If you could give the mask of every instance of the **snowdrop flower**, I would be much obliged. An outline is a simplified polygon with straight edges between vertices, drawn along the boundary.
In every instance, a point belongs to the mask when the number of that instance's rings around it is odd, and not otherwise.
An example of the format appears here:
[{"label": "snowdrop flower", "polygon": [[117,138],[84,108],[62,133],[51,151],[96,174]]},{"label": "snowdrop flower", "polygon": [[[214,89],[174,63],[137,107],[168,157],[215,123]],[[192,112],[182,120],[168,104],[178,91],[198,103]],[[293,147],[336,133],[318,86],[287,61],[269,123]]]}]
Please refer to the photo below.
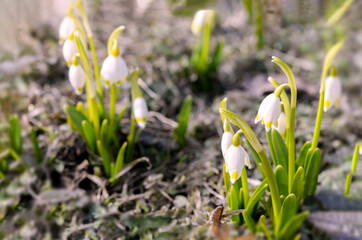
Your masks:
[{"label": "snowdrop flower", "polygon": [[128,75],[128,69],[126,64],[122,57],[120,56],[118,46],[116,42],[115,43],[112,50],[112,54],[111,54],[107,57],[103,63],[100,73],[107,87],[111,85],[112,84],[120,85],[122,81],[125,81]]},{"label": "snowdrop flower", "polygon": [[134,99],[133,106],[134,115],[137,123],[140,128],[145,128],[147,120],[148,109],[144,98],[142,97],[138,97]]},{"label": "snowdrop flower", "polygon": [[78,61],[77,56],[74,56],[72,61],[72,65],[70,66],[69,73],[69,80],[71,85],[75,90],[77,95],[81,94],[85,85],[86,79],[85,73],[83,69],[80,65]]},{"label": "snowdrop flower", "polygon": [[233,184],[240,178],[244,165],[246,165],[250,168],[251,167],[249,157],[247,153],[244,148],[240,145],[240,138],[239,133],[240,135],[241,131],[238,131],[233,137],[231,146],[227,149],[225,160],[226,158],[226,168],[227,168],[230,175],[230,182]]},{"label": "snowdrop flower", "polygon": [[226,118],[224,121],[224,132],[222,136],[221,142],[221,146],[222,154],[225,160],[225,156],[226,152],[228,149],[232,144],[233,133],[229,122]]},{"label": "snowdrop flower", "polygon": [[278,119],[281,112],[281,109],[279,97],[275,93],[271,93],[263,100],[259,108],[258,113],[255,120],[255,123],[262,121],[263,124],[265,124],[266,131],[270,131],[272,125],[277,125]]},{"label": "snowdrop flower", "polygon": [[214,24],[214,20],[216,13],[214,10],[198,10],[194,16],[191,27],[192,32],[197,35],[198,34],[202,31],[208,20],[212,24]]},{"label": "snowdrop flower", "polygon": [[283,138],[285,137],[286,127],[286,117],[284,113],[285,112],[281,112],[281,113],[275,126],[273,126],[280,134]]},{"label": "snowdrop flower", "polygon": [[72,19],[69,17],[65,17],[62,21],[60,25],[59,32],[59,38],[60,42],[62,42],[66,40],[69,36],[75,29],[76,28],[74,23]]},{"label": "snowdrop flower", "polygon": [[335,105],[337,106],[339,103],[342,91],[341,81],[337,75],[337,72],[334,66],[331,69],[331,74],[326,80],[326,86],[324,98],[324,112],[328,111],[329,108]]},{"label": "snowdrop flower", "polygon": [[65,42],[63,46],[63,56],[68,66],[70,66],[73,56],[77,54],[78,52],[75,40],[74,39],[74,32],[72,32],[69,36]]}]

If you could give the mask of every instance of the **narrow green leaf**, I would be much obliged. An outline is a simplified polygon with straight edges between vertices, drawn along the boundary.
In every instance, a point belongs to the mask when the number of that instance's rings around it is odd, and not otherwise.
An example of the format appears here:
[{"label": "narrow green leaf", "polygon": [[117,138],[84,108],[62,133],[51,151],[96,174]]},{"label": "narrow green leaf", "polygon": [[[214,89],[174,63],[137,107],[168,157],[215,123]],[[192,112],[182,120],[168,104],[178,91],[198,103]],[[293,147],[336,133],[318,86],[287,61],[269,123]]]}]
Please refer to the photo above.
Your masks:
[{"label": "narrow green leaf", "polygon": [[211,62],[209,67],[209,71],[216,71],[221,61],[222,57],[223,45],[224,45],[222,41],[220,40],[219,40],[216,46],[214,54],[213,54]]},{"label": "narrow green leaf", "polygon": [[288,240],[293,239],[293,237],[299,230],[305,219],[309,213],[310,212],[305,212],[298,214],[291,218],[282,228],[279,235],[279,239],[282,240]]},{"label": "narrow green leaf", "polygon": [[229,173],[226,172],[226,164],[224,164],[223,169],[223,176],[225,188],[225,194],[227,195],[230,185],[231,181],[230,183],[230,177]]},{"label": "narrow green leaf", "polygon": [[308,150],[310,149],[312,144],[309,141],[305,143],[301,149],[301,150],[296,161],[296,163],[297,167],[304,166],[304,164],[307,154]]},{"label": "narrow green leaf", "polygon": [[268,131],[267,134],[267,138],[270,151],[272,156],[272,160],[275,167],[279,165],[278,160],[278,159],[275,149],[272,137],[272,135],[271,131]]},{"label": "narrow green leaf", "polygon": [[108,146],[110,142],[110,138],[111,132],[110,133],[109,128],[108,119],[104,119],[102,122],[100,132],[100,139],[103,144],[107,146]]},{"label": "narrow green leaf", "polygon": [[239,199],[238,197],[239,201],[239,209],[245,209],[245,205],[244,194],[243,188],[242,187],[239,191]]},{"label": "narrow green leaf", "polygon": [[173,133],[174,135],[175,140],[176,139],[182,149],[184,147],[185,141],[187,135],[187,131],[189,118],[192,108],[192,98],[191,96],[187,96],[187,97],[183,103],[183,104],[180,111],[178,119],[178,127],[174,129]]},{"label": "narrow green leaf", "polygon": [[65,109],[65,110],[67,114],[70,118],[70,119],[74,124],[75,126],[82,136],[83,138],[84,136],[84,135],[82,123],[85,119],[86,120],[88,119],[81,113],[77,111],[75,107],[71,105],[67,105],[67,106]]},{"label": "narrow green leaf", "polygon": [[253,210],[255,206],[262,197],[267,189],[268,187],[267,180],[265,179],[255,190],[250,198],[248,203],[245,209],[246,212],[250,215],[252,215]]},{"label": "narrow green leaf", "polygon": [[39,146],[38,140],[35,132],[34,128],[31,127],[30,131],[30,135],[32,142],[35,154],[36,159],[38,163],[40,163],[44,160],[43,159],[40,147]]},{"label": "narrow green leaf", "polygon": [[[238,195],[239,189],[236,189],[233,184],[230,189],[230,194],[229,192],[230,199],[229,206],[231,210],[238,210],[239,208],[239,204]],[[234,222],[239,223],[240,221],[240,216],[238,215],[234,215],[231,217]]]},{"label": "narrow green leaf", "polygon": [[347,196],[348,196],[350,189],[352,178],[352,173],[349,173],[346,178],[345,191],[344,195],[345,194]]},{"label": "narrow green leaf", "polygon": [[271,130],[274,150],[276,155],[278,164],[283,166],[283,167],[286,171],[288,168],[288,150],[282,137],[278,131],[274,129]]},{"label": "narrow green leaf", "polygon": [[257,232],[264,232],[268,240],[272,240],[273,238],[272,239],[270,231],[266,225],[266,218],[263,214],[259,219],[258,223],[257,224],[257,230],[258,228]]},{"label": "narrow green leaf", "polygon": [[127,142],[124,142],[118,153],[116,160],[116,163],[114,169],[112,178],[113,177],[115,177],[119,171],[123,168],[125,155],[126,145],[127,147]]},{"label": "narrow green leaf", "polygon": [[242,211],[243,218],[247,226],[251,233],[255,233],[256,229],[256,224],[252,217],[245,211],[243,213]]},{"label": "narrow green leaf", "polygon": [[278,234],[282,228],[282,227],[286,225],[289,220],[294,217],[297,212],[298,206],[297,199],[296,201],[296,196],[293,194],[289,194],[285,199],[282,205],[276,229],[277,229],[276,236],[278,236]]},{"label": "narrow green leaf", "polygon": [[98,151],[102,159],[102,162],[106,176],[109,177],[110,175],[111,162],[112,162],[111,156],[107,149],[105,147],[99,139],[97,142],[97,145]]},{"label": "narrow green leaf", "polygon": [[4,159],[0,159],[0,179],[4,178],[6,174],[8,171],[8,165],[6,160]]},{"label": "narrow green leaf", "polygon": [[275,175],[279,190],[279,193],[282,195],[287,196],[288,194],[288,178],[287,173],[283,166],[282,165],[278,165],[275,170]]},{"label": "narrow green leaf", "polygon": [[15,116],[10,117],[10,126],[9,133],[10,145],[10,149],[14,151],[17,155],[20,155],[22,151],[22,145],[21,128],[18,116],[14,115]]},{"label": "narrow green leaf", "polygon": [[305,196],[312,194],[314,194],[315,191],[317,186],[318,180],[319,170],[320,172],[321,154],[319,148],[315,148],[317,149],[314,149],[312,154],[311,154],[310,161],[307,157],[308,163],[308,164],[306,168],[305,176],[304,195]]},{"label": "narrow green leaf", "polygon": [[124,107],[120,113],[117,117],[116,119],[114,129],[115,127],[114,131],[115,133],[119,132],[120,127],[122,119],[123,119],[124,114],[128,108],[129,107]]},{"label": "narrow green leaf", "polygon": [[97,147],[97,141],[94,129],[91,123],[86,120],[83,120],[82,124],[82,128],[84,133],[84,136],[88,146],[92,152],[96,153]]},{"label": "narrow green leaf", "polygon": [[247,139],[244,139],[244,143],[246,143],[256,164],[256,165],[258,168],[263,178],[264,180],[265,178],[265,174],[264,169],[263,167],[259,156],[255,150]]},{"label": "narrow green leaf", "polygon": [[303,167],[299,167],[294,176],[293,180],[292,189],[292,194],[293,192],[296,196],[298,202],[302,199],[303,195],[304,187],[304,169]]}]

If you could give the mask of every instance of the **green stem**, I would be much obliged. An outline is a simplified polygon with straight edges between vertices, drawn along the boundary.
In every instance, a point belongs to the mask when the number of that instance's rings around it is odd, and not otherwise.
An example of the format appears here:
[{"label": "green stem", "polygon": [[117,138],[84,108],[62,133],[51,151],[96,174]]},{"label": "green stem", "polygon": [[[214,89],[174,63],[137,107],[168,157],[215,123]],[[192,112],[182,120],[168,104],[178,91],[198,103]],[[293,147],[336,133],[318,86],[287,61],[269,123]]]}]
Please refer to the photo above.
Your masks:
[{"label": "green stem", "polygon": [[113,126],[115,118],[115,108],[117,97],[117,89],[115,83],[111,84],[110,93],[110,112],[109,116],[110,120],[110,129],[113,129]]},{"label": "green stem", "polygon": [[280,59],[276,57],[273,56],[273,58],[272,62],[276,63],[282,70],[285,74],[287,76],[289,85],[291,90],[291,95],[290,118],[286,120],[288,121],[289,119],[289,131],[287,135],[288,139],[288,189],[289,193],[292,193],[292,188],[293,180],[295,172],[295,115],[297,95],[297,91],[295,79],[294,75],[292,71],[289,66]]},{"label": "green stem", "polygon": [[320,94],[318,110],[315,127],[312,144],[311,148],[313,149],[317,148],[320,133],[321,125],[323,114],[324,98],[326,81],[328,70],[330,66],[333,59],[343,45],[344,41],[343,39],[336,44],[332,46],[332,47],[327,54],[324,60],[323,68],[321,77],[321,81]]},{"label": "green stem", "polygon": [[271,133],[271,129],[270,131],[267,131],[267,137],[268,143],[272,157],[273,163],[274,163],[274,167],[277,167],[278,165],[277,161],[277,157],[276,157],[274,149],[273,144]]}]

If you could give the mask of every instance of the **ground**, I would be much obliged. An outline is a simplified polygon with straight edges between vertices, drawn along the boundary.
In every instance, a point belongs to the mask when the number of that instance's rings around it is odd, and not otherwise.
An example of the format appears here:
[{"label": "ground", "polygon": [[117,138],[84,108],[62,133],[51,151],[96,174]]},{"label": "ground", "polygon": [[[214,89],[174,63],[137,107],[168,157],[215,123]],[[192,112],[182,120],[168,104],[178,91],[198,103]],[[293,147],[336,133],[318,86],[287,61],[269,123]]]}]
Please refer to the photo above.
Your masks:
[{"label": "ground", "polygon": [[[243,118],[253,129],[266,149],[267,145],[264,128],[253,123],[257,109],[264,96],[273,90],[266,77],[272,76],[281,82],[286,82],[284,75],[270,61],[272,56],[278,56],[290,64],[297,79],[298,95],[296,130],[297,153],[304,141],[312,139],[318,103],[319,81],[323,59],[328,48],[342,35],[346,35],[345,45],[335,61],[343,82],[343,94],[340,105],[324,115],[319,145],[322,150],[322,165],[317,194],[304,202],[302,208],[311,212],[302,230],[302,239],[361,239],[362,202],[360,164],[351,187],[351,195],[346,199],[343,194],[345,178],[350,169],[354,144],[362,138],[362,95],[360,74],[362,53],[360,49],[362,32],[359,28],[361,3],[357,3],[334,29],[325,28],[324,9],[322,5],[314,9],[307,0],[301,11],[296,4],[288,4],[283,1],[265,1],[265,47],[257,50],[254,29],[241,4],[231,1],[217,3],[220,14],[219,23],[213,32],[212,47],[219,38],[224,42],[223,58],[216,76],[216,87],[212,91],[202,92],[195,87],[195,76],[188,61],[197,38],[190,31],[191,17],[186,15],[190,9],[179,2],[162,0],[153,1],[144,9],[137,7],[135,2],[110,0],[106,3],[102,1],[90,1],[88,9],[100,61],[105,58],[107,38],[115,27],[125,24],[126,28],[119,41],[121,53],[130,68],[139,67],[142,71],[142,86],[150,111],[149,120],[136,148],[136,162],[125,167],[117,184],[111,185],[97,174],[98,159],[91,163],[85,143],[78,134],[69,128],[63,108],[67,104],[85,100],[85,95],[76,96],[67,79],[67,68],[58,45],[56,24],[60,19],[35,24],[27,36],[28,40],[20,45],[16,60],[5,54],[0,58],[0,76],[1,132],[5,139],[6,119],[7,114],[19,114],[23,128],[24,146],[23,161],[29,166],[23,174],[9,176],[11,184],[2,181],[0,215],[2,219],[0,227],[1,237],[7,239],[20,239],[30,235],[35,239],[82,239],[86,236],[96,236],[102,239],[204,239],[212,236],[208,216],[217,206],[225,205],[225,192],[222,175],[223,160],[220,149],[222,126],[217,106],[224,97],[228,97],[228,108]],[[186,146],[181,150],[171,135],[182,103],[188,94],[194,98]],[[45,161],[42,166],[33,168],[34,158],[29,137],[29,126],[35,126]],[[232,225],[231,218],[227,217],[222,220],[228,222],[231,236],[249,236],[246,228]],[[117,112],[130,103],[129,91],[126,85],[117,103]],[[248,171],[251,189],[259,184],[260,174],[256,167]],[[122,132],[125,137],[128,131],[129,113],[122,122]],[[13,162],[14,168],[20,163]]]}]

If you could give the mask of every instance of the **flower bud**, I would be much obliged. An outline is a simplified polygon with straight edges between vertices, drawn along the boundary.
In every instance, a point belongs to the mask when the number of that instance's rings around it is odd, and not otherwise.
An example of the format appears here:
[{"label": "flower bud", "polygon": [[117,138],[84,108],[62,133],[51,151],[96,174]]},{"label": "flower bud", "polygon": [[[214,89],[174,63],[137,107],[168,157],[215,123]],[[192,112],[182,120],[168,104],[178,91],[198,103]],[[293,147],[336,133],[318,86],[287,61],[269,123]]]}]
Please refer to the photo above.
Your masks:
[{"label": "flower bud", "polygon": [[331,74],[326,80],[326,86],[324,98],[324,112],[328,111],[328,109],[334,105],[339,105],[339,103],[342,91],[342,87],[341,82],[338,76],[337,77],[337,73],[336,68],[332,67]]},{"label": "flower bud", "polygon": [[266,131],[270,131],[272,125],[277,125],[278,119],[281,112],[281,109],[279,97],[278,97],[273,93],[271,93],[263,100],[259,108],[258,113],[255,120],[255,124],[262,120],[262,124],[265,124]]},{"label": "flower bud", "polygon": [[78,60],[76,56],[74,56],[69,71],[69,80],[71,85],[74,89],[75,90],[77,95],[81,94],[85,85],[86,79],[85,73],[83,69],[79,64]]},{"label": "flower bud", "polygon": [[70,17],[65,17],[62,21],[59,28],[59,38],[60,42],[62,42],[66,40],[69,36],[75,29],[75,25],[73,21]]},{"label": "flower bud", "polygon": [[212,25],[216,24],[215,23],[216,13],[214,10],[198,10],[194,16],[191,27],[192,32],[197,35],[198,34],[200,34],[208,21]]},{"label": "flower bud", "polygon": [[135,118],[137,123],[140,128],[145,128],[147,120],[148,110],[147,105],[144,98],[142,97],[138,97],[134,99],[133,106],[133,110]]},{"label": "flower bud", "polygon": [[74,33],[72,32],[64,43],[63,48],[63,56],[68,66],[70,66],[73,56],[75,56],[78,52],[75,40],[74,39]]}]

